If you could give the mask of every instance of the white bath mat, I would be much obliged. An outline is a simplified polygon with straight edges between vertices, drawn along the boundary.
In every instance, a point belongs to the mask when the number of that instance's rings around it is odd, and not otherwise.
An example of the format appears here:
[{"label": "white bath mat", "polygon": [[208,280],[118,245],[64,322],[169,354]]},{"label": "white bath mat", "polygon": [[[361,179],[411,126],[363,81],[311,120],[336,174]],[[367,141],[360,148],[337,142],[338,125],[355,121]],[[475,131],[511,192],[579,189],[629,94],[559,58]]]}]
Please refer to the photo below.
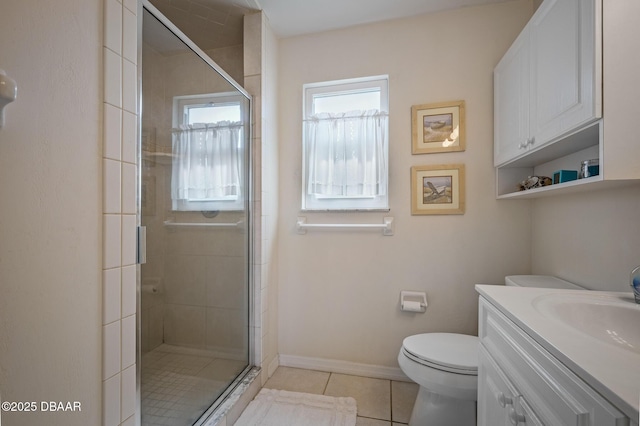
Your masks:
[{"label": "white bath mat", "polygon": [[245,410],[234,426],[355,426],[356,422],[357,410],[355,399],[350,397],[335,397],[263,388]]}]

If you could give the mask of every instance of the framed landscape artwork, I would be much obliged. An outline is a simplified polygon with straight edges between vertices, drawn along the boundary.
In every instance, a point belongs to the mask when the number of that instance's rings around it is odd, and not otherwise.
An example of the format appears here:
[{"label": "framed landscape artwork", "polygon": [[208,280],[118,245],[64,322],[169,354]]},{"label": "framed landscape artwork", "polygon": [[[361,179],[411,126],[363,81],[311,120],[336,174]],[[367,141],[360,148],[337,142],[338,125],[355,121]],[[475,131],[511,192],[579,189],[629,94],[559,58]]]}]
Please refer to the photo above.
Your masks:
[{"label": "framed landscape artwork", "polygon": [[460,101],[447,102],[412,106],[412,154],[465,151],[465,101]]},{"label": "framed landscape artwork", "polygon": [[463,164],[447,165],[417,166],[411,167],[411,192],[412,196],[411,207],[412,215],[433,215],[456,214],[464,214],[465,208],[465,168]]}]

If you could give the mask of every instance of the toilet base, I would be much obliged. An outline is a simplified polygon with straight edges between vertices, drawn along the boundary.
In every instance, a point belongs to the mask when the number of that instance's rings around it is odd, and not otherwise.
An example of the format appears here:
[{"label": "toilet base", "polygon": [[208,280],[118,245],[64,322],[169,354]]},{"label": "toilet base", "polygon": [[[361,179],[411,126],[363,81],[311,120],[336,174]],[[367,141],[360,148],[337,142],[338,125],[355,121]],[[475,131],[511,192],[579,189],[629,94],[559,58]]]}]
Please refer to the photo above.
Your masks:
[{"label": "toilet base", "polygon": [[420,386],[419,390],[409,422],[409,426],[476,426],[476,400],[464,400],[441,395],[429,391],[425,388]]}]

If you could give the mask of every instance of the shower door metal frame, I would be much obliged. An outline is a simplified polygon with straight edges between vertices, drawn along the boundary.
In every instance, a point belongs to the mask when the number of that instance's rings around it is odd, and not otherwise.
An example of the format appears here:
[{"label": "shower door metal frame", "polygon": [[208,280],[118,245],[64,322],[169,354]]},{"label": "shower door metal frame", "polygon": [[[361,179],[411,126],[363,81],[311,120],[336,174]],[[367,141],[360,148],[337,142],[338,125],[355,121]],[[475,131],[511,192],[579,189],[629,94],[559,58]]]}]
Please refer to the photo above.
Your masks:
[{"label": "shower door metal frame", "polygon": [[[182,42],[213,69],[249,100],[247,131],[248,169],[247,175],[248,196],[246,214],[246,220],[248,232],[247,236],[248,318],[247,329],[248,341],[248,365],[201,416],[194,426],[203,426],[214,415],[216,410],[243,380],[256,364],[255,355],[255,334],[251,332],[255,321],[254,252],[253,248],[254,244],[253,204],[254,196],[253,143],[253,97],[175,25],[147,0],[137,0],[137,38],[138,42],[137,61],[137,104],[138,112],[137,123],[138,127],[136,144],[137,148],[136,164],[137,208],[136,221],[139,229],[142,222],[141,195],[142,171],[142,151],[141,147],[142,133],[142,42],[144,8],[157,19]],[[140,426],[142,409],[141,400],[141,334],[142,330],[141,315],[141,269],[138,263],[136,270],[137,279],[136,326],[136,425]]]}]

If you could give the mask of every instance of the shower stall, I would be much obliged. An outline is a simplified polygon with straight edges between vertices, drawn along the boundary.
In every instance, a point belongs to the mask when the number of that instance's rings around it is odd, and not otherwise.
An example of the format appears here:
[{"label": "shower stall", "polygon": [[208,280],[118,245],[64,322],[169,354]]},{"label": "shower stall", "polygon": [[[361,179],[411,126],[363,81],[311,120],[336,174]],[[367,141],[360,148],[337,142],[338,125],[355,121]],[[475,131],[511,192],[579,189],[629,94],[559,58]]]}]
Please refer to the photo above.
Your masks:
[{"label": "shower stall", "polygon": [[251,105],[250,96],[202,50],[192,42],[152,5],[144,1],[142,24],[141,82],[142,98],[140,164],[140,222],[146,231],[146,258],[140,269],[140,327],[139,340],[140,384],[140,408],[142,425],[200,425],[251,368],[250,315],[251,306],[250,153],[250,129]]}]

